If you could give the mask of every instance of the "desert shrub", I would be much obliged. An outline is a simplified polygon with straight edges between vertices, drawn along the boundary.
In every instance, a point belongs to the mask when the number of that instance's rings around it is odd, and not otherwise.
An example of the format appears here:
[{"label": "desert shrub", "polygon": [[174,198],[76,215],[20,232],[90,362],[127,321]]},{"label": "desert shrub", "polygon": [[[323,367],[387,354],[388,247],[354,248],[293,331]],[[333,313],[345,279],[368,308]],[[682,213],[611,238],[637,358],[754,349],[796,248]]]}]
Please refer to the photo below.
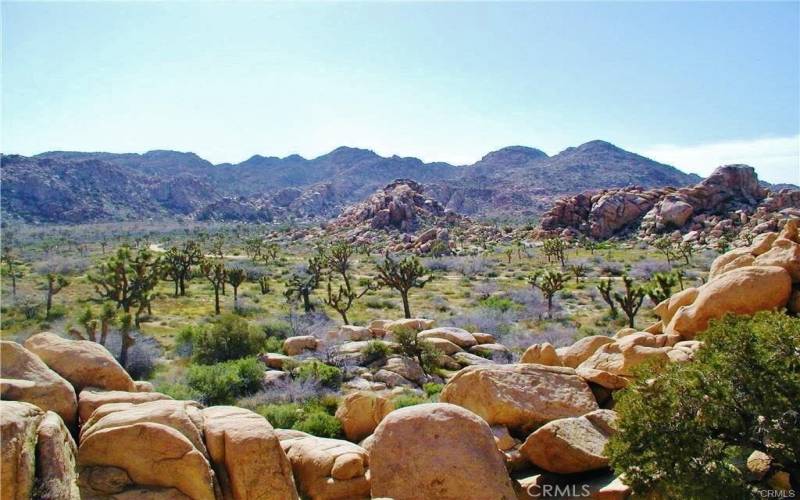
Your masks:
[{"label": "desert shrub", "polygon": [[326,391],[316,380],[297,380],[292,378],[288,378],[271,384],[267,387],[251,395],[241,399],[237,403],[237,405],[253,410],[263,405],[290,403],[303,403],[320,398]]},{"label": "desert shrub", "polygon": [[300,364],[294,371],[294,376],[299,380],[313,380],[325,387],[332,389],[336,389],[342,384],[342,370],[334,366],[330,366],[318,360],[312,360]]},{"label": "desert shrub", "polygon": [[377,340],[373,340],[368,342],[366,346],[363,348],[362,353],[366,359],[367,364],[386,357],[390,354],[390,348],[384,342]]},{"label": "desert shrub", "polygon": [[438,395],[443,390],[444,386],[443,384],[430,382],[423,385],[423,389],[429,398]]},{"label": "desert shrub", "polygon": [[187,385],[199,395],[199,399],[204,403],[210,405],[231,404],[239,397],[254,393],[262,386],[264,367],[256,358],[243,358],[210,365],[191,365],[187,374]]},{"label": "desert shrub", "polygon": [[269,320],[264,322],[262,326],[264,333],[267,337],[276,337],[282,339],[284,339],[292,335],[292,325],[283,320]]},{"label": "desert shrub", "polygon": [[615,409],[619,415],[619,432],[610,442],[607,450],[616,473],[625,473],[627,483],[637,494],[652,491],[665,498],[757,498],[764,485],[750,482],[741,463],[755,449],[770,455],[776,468],[796,472],[800,466],[800,416],[797,405],[800,398],[800,319],[773,312],[763,312],[751,317],[728,316],[713,323],[701,337],[705,344],[691,363],[672,363],[656,375],[650,372],[642,373],[637,382],[615,396]]},{"label": "desert shrub", "polygon": [[301,420],[295,423],[292,428],[296,430],[308,433],[319,437],[336,439],[342,437],[342,427],[341,423],[336,417],[321,411],[315,411],[308,414]]},{"label": "desert shrub", "polygon": [[298,403],[285,403],[281,404],[270,404],[258,406],[255,411],[267,419],[273,427],[283,429],[291,429],[300,418],[302,411],[302,405]]},{"label": "desert shrub", "polygon": [[[157,365],[158,361],[163,356],[163,351],[158,341],[153,338],[134,330],[129,333],[134,342],[128,349],[126,366],[125,367],[129,374],[136,380],[150,379]],[[110,332],[106,343],[106,348],[119,359],[121,348],[121,335],[117,332]]]},{"label": "desert shrub", "polygon": [[233,314],[224,314],[214,321],[211,326],[199,330],[193,340],[193,355],[196,362],[208,364],[238,359],[258,354],[264,346],[266,338],[263,332],[253,327],[245,320]]},{"label": "desert shrub", "polygon": [[281,338],[270,336],[272,337],[267,337],[264,343],[263,348],[265,352],[283,354],[283,341]]},{"label": "desert shrub", "polygon": [[381,299],[377,297],[367,297],[364,302],[367,307],[373,309],[383,309],[388,310],[393,309],[397,309],[398,307],[392,300]]},{"label": "desert shrub", "polygon": [[201,331],[200,327],[193,325],[187,325],[180,329],[175,338],[174,351],[178,356],[185,357],[191,357],[193,353],[195,340]]},{"label": "desert shrub", "polygon": [[400,345],[400,352],[406,356],[416,360],[426,373],[431,373],[436,367],[436,362],[439,356],[439,351],[429,342],[418,338],[416,330],[411,329],[399,329],[394,332],[395,341]]},{"label": "desert shrub", "polygon": [[177,382],[173,383],[166,383],[157,385],[156,390],[171,397],[176,400],[197,400],[201,398],[201,395],[199,394],[186,384]]},{"label": "desert shrub", "polygon": [[487,308],[492,309],[498,310],[502,312],[506,312],[510,310],[516,306],[515,302],[511,298],[494,295],[484,299],[480,302],[482,306]]},{"label": "desert shrub", "polygon": [[427,403],[429,402],[427,399],[419,395],[410,393],[405,393],[397,396],[392,399],[395,409]]}]

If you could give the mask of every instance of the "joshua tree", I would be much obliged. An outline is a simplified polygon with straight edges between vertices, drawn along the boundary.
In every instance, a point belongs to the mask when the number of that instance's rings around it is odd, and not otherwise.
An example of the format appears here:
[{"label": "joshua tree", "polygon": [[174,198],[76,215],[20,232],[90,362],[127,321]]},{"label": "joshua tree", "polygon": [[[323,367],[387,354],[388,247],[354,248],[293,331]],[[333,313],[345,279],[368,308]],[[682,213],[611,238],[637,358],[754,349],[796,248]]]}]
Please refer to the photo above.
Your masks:
[{"label": "joshua tree", "polygon": [[200,264],[203,259],[203,253],[201,247],[194,240],[190,240],[181,247],[172,246],[164,255],[163,262],[165,273],[175,284],[175,289],[174,296],[185,296],[186,287],[186,283],[191,280],[193,274],[194,268]]},{"label": "joshua tree", "polygon": [[59,293],[64,288],[70,283],[66,278],[59,274],[53,273],[48,273],[46,276],[46,317],[49,317],[51,312],[53,296]]},{"label": "joshua tree", "polygon": [[13,236],[7,236],[2,247],[2,252],[0,255],[0,261],[6,264],[11,281],[12,289],[12,296],[16,297],[16,277],[17,279],[16,260],[12,243],[13,239]]},{"label": "joshua tree", "polygon": [[574,264],[570,266],[570,269],[575,278],[576,285],[580,283],[580,278],[585,276],[587,270],[585,264]]},{"label": "joshua tree", "polygon": [[268,243],[263,249],[262,253],[261,258],[265,266],[269,266],[269,265],[277,260],[279,252],[279,247],[277,243]]},{"label": "joshua tree", "polygon": [[585,237],[582,237],[580,241],[581,246],[585,249],[591,251],[589,252],[593,255],[598,246],[596,242],[593,240],[589,238]]},{"label": "joshua tree", "polygon": [[269,277],[265,274],[263,274],[256,279],[259,285],[261,294],[266,296],[271,290]]},{"label": "joshua tree", "polygon": [[105,302],[101,310],[100,317],[101,327],[100,344],[105,345],[111,324],[112,326],[116,319],[116,311],[113,304],[109,302]]},{"label": "joshua tree", "polygon": [[677,283],[677,278],[674,273],[664,273],[658,272],[653,274],[650,285],[646,287],[646,293],[656,305],[672,296],[672,289]]},{"label": "joshua tree", "polygon": [[517,239],[514,243],[516,249],[517,257],[520,261],[522,258],[522,254],[524,249],[524,245],[522,240],[521,239]]},{"label": "joshua tree", "polygon": [[129,313],[135,308],[135,322],[138,327],[141,313],[150,306],[151,293],[157,284],[161,273],[161,263],[159,258],[154,256],[152,252],[145,248],[140,249],[134,254],[128,246],[123,246],[113,255],[99,265],[96,274],[89,274],[87,279],[95,285],[95,290],[102,298],[112,300],[124,313]]},{"label": "joshua tree", "polygon": [[226,269],[227,281],[233,289],[234,299],[234,308],[238,310],[238,288],[246,281],[247,275],[245,270],[239,267],[233,267]]},{"label": "joshua tree", "polygon": [[222,262],[216,262],[209,260],[204,260],[200,265],[202,273],[212,285],[214,291],[215,303],[215,314],[219,315],[221,311],[219,298],[221,289],[227,278],[226,270]]},{"label": "joshua tree", "polygon": [[263,249],[265,243],[263,239],[259,237],[253,237],[245,239],[245,250],[248,255],[252,260],[256,260],[261,258]]},{"label": "joshua tree", "polygon": [[672,262],[675,257],[674,248],[672,241],[666,236],[658,239],[652,245],[660,252],[664,255],[667,260],[668,265],[671,266]]},{"label": "joshua tree", "polygon": [[[347,313],[353,305],[354,301],[360,298],[375,287],[369,284],[359,292],[354,289],[350,272],[350,259],[354,251],[353,246],[346,242],[341,242],[332,247],[326,259],[328,269],[327,296],[324,302],[339,313],[344,323],[349,324]],[[338,277],[338,290],[334,293],[334,277]]]},{"label": "joshua tree", "polygon": [[629,327],[634,328],[634,324],[635,316],[641,306],[646,295],[646,291],[644,287],[635,284],[633,279],[625,274],[622,278],[625,288],[624,293],[614,292],[613,297],[620,307],[625,313],[628,319]]},{"label": "joshua tree", "polygon": [[505,249],[504,253],[506,256],[508,264],[510,264],[513,255],[514,249],[511,247]]},{"label": "joshua tree", "polygon": [[295,271],[286,283],[286,288],[285,295],[288,301],[292,301],[298,299],[302,299],[304,311],[307,313],[314,310],[314,306],[310,298],[311,293],[319,286],[325,259],[324,253],[320,247],[315,256],[309,259],[308,265]]},{"label": "joshua tree", "polygon": [[119,361],[124,368],[127,368],[128,352],[130,347],[135,343],[134,339],[131,335],[132,325],[132,319],[130,314],[126,313],[120,317],[120,325],[121,345]]},{"label": "joshua tree", "polygon": [[601,279],[599,284],[598,284],[597,288],[600,293],[602,298],[606,302],[610,309],[610,316],[615,319],[618,315],[618,310],[616,305],[613,299],[613,289],[612,282],[610,278],[604,278],[606,279]]},{"label": "joshua tree", "polygon": [[532,286],[540,289],[547,299],[548,305],[548,317],[552,319],[552,312],[553,298],[558,291],[562,290],[568,278],[564,273],[556,270],[550,270],[542,271],[540,270],[529,277],[529,281]]},{"label": "joshua tree", "polygon": [[689,242],[682,242],[676,245],[677,252],[685,261],[686,266],[691,264],[691,259],[694,253],[694,249],[693,245]]},{"label": "joshua tree", "polygon": [[93,312],[91,308],[87,306],[83,311],[78,318],[79,323],[84,327],[86,334],[87,339],[96,342],[97,340],[96,334],[98,325],[98,321],[94,316]]},{"label": "joshua tree", "polygon": [[557,260],[563,268],[566,264],[565,251],[567,247],[565,241],[559,238],[548,238],[543,243],[543,249],[548,261]]},{"label": "joshua tree", "polygon": [[431,281],[432,277],[429,272],[420,262],[415,256],[409,256],[400,261],[394,260],[391,256],[387,255],[383,261],[377,265],[378,276],[377,281],[382,286],[387,286],[399,292],[402,298],[405,318],[411,318],[411,313],[408,298],[408,294],[411,288],[422,288],[426,284]]}]

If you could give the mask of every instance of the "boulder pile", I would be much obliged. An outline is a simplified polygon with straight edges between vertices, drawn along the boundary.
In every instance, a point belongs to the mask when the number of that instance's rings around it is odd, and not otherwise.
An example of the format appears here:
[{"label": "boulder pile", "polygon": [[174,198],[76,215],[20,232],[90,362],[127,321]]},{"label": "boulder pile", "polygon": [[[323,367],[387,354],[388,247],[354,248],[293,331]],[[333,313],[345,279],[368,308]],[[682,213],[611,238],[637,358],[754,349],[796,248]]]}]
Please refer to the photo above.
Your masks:
[{"label": "boulder pile", "polygon": [[615,236],[635,232],[640,239],[651,240],[660,234],[673,233],[676,238],[708,245],[715,243],[720,238],[738,234],[753,235],[776,229],[778,219],[800,218],[800,190],[783,189],[774,193],[761,187],[754,169],[745,165],[726,165],[718,168],[707,178],[694,186],[677,189],[671,188],[647,189],[632,187],[583,193],[557,200],[551,209],[542,216],[539,235],[580,234],[597,239],[605,239]]}]

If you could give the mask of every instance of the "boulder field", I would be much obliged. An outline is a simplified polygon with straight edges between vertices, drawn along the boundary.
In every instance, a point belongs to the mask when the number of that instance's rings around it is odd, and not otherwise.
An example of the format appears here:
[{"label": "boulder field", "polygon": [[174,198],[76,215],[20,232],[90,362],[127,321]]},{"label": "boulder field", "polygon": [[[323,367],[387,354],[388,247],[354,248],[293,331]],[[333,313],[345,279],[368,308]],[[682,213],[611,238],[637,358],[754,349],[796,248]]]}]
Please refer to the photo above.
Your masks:
[{"label": "boulder field", "polygon": [[[134,381],[105,348],[94,342],[71,340],[50,332],[33,335],[24,344],[0,341],[0,437],[2,441],[0,498],[226,499],[340,499],[385,498],[501,499],[530,498],[535,485],[593,480],[593,498],[626,498],[630,493],[622,478],[612,478],[603,449],[617,428],[612,393],[628,385],[641,363],[690,363],[703,344],[695,338],[713,320],[727,313],[750,314],[761,310],[784,309],[800,313],[800,243],[796,221],[788,221],[780,231],[763,233],[749,245],[718,256],[704,285],[680,291],[654,308],[659,321],[642,331],[626,328],[611,336],[590,336],[558,349],[546,343],[529,346],[519,363],[507,363],[506,349],[489,334],[436,325],[430,319],[377,320],[364,327],[342,327],[328,335],[345,340],[332,355],[358,361],[367,342],[378,342],[392,348],[394,332],[412,331],[436,348],[450,367],[439,402],[396,409],[390,399],[393,387],[418,387],[432,380],[413,359],[390,354],[371,371],[361,366],[344,387],[345,394],[336,413],[347,440],[321,438],[294,430],[274,429],[263,416],[231,405],[206,407],[194,401],[179,401],[154,391],[150,383]],[[286,351],[304,356],[320,348],[316,338],[287,341]],[[277,373],[289,356],[264,354],[265,373]],[[597,473],[608,479],[597,483]]]}]

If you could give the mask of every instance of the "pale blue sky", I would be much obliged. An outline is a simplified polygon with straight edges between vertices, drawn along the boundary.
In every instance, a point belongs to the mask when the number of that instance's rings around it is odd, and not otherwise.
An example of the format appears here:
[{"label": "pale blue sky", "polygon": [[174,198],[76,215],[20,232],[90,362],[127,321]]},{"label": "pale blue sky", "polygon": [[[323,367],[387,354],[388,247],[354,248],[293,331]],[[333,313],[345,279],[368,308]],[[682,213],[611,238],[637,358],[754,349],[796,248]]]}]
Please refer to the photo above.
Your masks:
[{"label": "pale blue sky", "polygon": [[341,145],[367,147],[383,154],[413,155],[426,159],[470,164],[492,149],[514,144],[536,146],[553,155],[565,147],[600,138],[703,175],[722,162],[751,162],[767,181],[800,182],[800,3],[72,3],[2,3],[2,152],[28,154],[57,149],[126,152],[166,149],[193,151],[214,162],[241,161],[254,154],[315,156]]}]

